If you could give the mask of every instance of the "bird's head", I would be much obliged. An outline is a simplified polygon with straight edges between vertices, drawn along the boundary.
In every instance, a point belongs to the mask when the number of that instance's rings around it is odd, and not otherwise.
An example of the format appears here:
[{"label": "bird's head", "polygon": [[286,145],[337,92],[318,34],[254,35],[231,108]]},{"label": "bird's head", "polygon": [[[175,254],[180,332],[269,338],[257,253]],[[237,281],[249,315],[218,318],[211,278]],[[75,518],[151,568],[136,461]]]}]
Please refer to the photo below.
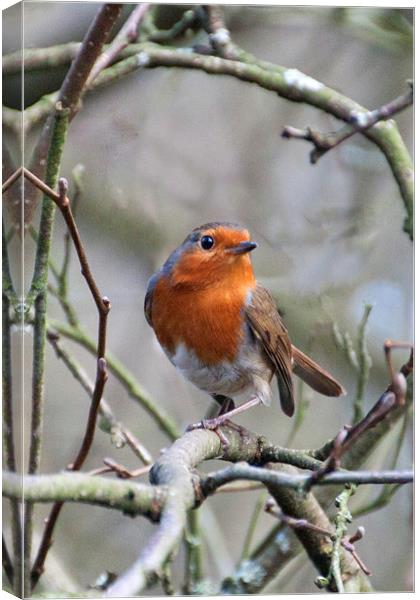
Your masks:
[{"label": "bird's head", "polygon": [[255,280],[249,253],[258,246],[250,238],[249,231],[235,224],[222,222],[204,224],[194,229],[179,247],[174,251],[165,264],[164,269],[170,275],[172,285],[191,287],[197,289],[212,285],[227,286],[255,285]]}]

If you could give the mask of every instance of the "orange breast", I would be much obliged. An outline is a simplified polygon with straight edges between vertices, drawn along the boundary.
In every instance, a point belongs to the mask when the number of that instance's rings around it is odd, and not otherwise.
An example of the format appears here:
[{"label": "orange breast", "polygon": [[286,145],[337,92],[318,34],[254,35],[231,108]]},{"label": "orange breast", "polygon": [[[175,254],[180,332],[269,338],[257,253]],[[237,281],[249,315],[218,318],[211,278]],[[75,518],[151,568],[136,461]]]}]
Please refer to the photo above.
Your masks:
[{"label": "orange breast", "polygon": [[243,308],[248,293],[255,285],[255,281],[244,285],[236,285],[233,281],[229,287],[221,285],[213,286],[198,290],[184,289],[179,289],[170,285],[166,277],[162,277],[157,283],[153,293],[152,322],[153,328],[161,345],[170,353],[174,353],[179,343],[184,343],[187,348],[194,351],[198,358],[208,365],[213,365],[223,361],[233,361],[237,354],[244,332],[244,317]]}]

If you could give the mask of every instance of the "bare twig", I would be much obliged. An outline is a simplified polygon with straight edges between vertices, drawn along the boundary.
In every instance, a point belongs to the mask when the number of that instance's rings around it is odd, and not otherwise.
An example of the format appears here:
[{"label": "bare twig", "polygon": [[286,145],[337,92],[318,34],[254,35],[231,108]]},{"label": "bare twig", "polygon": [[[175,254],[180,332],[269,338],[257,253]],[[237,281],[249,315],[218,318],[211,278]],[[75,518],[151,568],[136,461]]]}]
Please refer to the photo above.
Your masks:
[{"label": "bare twig", "polygon": [[342,579],[340,560],[340,550],[343,538],[347,530],[347,526],[351,521],[351,514],[348,505],[349,499],[355,490],[354,486],[347,486],[336,499],[336,505],[338,508],[337,514],[334,520],[335,528],[335,532],[333,540],[330,571],[328,577],[329,583],[334,582],[338,593],[344,593],[344,587]]},{"label": "bare twig", "polygon": [[315,164],[326,153],[354,135],[365,131],[380,121],[384,121],[389,119],[409,106],[413,104],[413,84],[409,81],[409,88],[407,92],[395,99],[377,109],[370,111],[352,111],[349,118],[349,123],[337,131],[324,134],[309,127],[303,130],[288,126],[283,129],[281,136],[286,139],[299,139],[311,142],[315,146],[310,155],[310,163]]},{"label": "bare twig", "polygon": [[[67,228],[64,235],[64,255],[62,265],[60,272],[55,273],[52,268],[53,273],[57,280],[58,284],[59,298],[61,298],[65,301],[67,301],[67,283],[72,245],[71,235]],[[82,175],[84,171],[83,165],[79,164],[72,170],[72,179],[74,183],[74,191],[72,205],[73,216],[75,217],[76,212],[82,191]],[[51,267],[51,261],[50,263],[50,269]]]},{"label": "bare twig", "polygon": [[203,7],[202,11],[204,12],[203,25],[209,35],[209,39],[212,47],[217,54],[225,59],[236,60],[239,58],[239,52],[236,46],[232,43],[230,33],[226,26],[223,13],[223,10],[221,6],[211,4]]},{"label": "bare twig", "polygon": [[[97,353],[97,371],[95,385],[92,396],[92,401],[85,432],[80,449],[70,468],[75,472],[80,469],[86,458],[92,444],[100,402],[107,377],[105,355],[107,318],[110,308],[109,299],[101,295],[91,272],[84,248],[70,207],[70,202],[66,195],[68,187],[67,181],[62,178],[59,182],[59,193],[55,192],[24,167],[23,172],[26,178],[42,190],[44,194],[53,200],[60,210],[65,220],[77,252],[82,271],[96,305],[99,317]],[[43,565],[51,542],[51,538],[55,523],[60,512],[62,504],[57,503],[53,508],[47,524],[38,554],[32,572],[32,585],[35,585],[43,571]]]},{"label": "bare twig", "polygon": [[[25,300],[25,306],[26,312],[34,304],[33,341],[32,398],[32,405],[28,467],[29,474],[33,474],[38,471],[41,459],[42,427],[43,422],[45,369],[46,323],[47,299],[48,260],[50,254],[55,207],[48,197],[44,197],[42,207],[34,269],[30,288]],[[48,185],[55,187],[62,155],[67,133],[69,110],[60,107],[52,120],[53,124],[51,138],[46,165],[46,181]],[[24,507],[24,593],[29,596],[31,589],[30,572],[31,564],[33,525],[33,506],[27,502]]]},{"label": "bare twig", "polygon": [[366,331],[368,319],[373,307],[366,303],[363,315],[358,328],[357,343],[356,350],[354,349],[352,340],[350,335],[347,331],[343,334],[341,333],[337,322],[333,321],[332,329],[335,343],[344,353],[348,361],[357,373],[357,384],[355,397],[353,403],[353,417],[352,424],[358,423],[363,418],[363,406],[365,391],[369,378],[372,361],[368,350],[366,338]]},{"label": "bare twig", "polygon": [[7,180],[2,184],[2,193],[4,193],[21,177],[22,173],[22,167],[19,167],[13,174],[9,176]]},{"label": "bare twig", "polygon": [[[309,487],[315,483],[327,473],[339,467],[343,455],[351,449],[357,439],[368,430],[374,427],[388,416],[390,412],[404,405],[407,386],[406,380],[413,368],[413,352],[412,345],[407,343],[399,343],[388,341],[384,345],[386,360],[390,374],[391,382],[387,389],[375,404],[361,421],[352,427],[346,426],[338,433],[332,443],[327,444],[324,448],[328,454],[328,458],[321,469],[314,472],[311,476],[311,481],[307,483]],[[408,362],[403,365],[399,372],[395,373],[391,362],[390,351],[395,347],[411,348],[411,353]]]},{"label": "bare twig", "polygon": [[6,543],[5,539],[3,534],[2,539],[2,565],[8,579],[12,587],[14,583],[14,570],[13,565]]},{"label": "bare twig", "polygon": [[[105,398],[101,398],[99,409],[99,413],[101,417],[99,427],[105,432],[110,434],[112,443],[119,448],[126,444],[129,446],[137,458],[147,465],[152,463],[152,457],[150,453],[147,449],[125,425],[118,421]],[[47,338],[54,349],[58,358],[62,359],[64,363],[75,378],[92,398],[94,390],[94,386],[86,374],[81,366],[67,350],[60,344],[59,337],[55,331],[47,329]]]},{"label": "bare twig", "polygon": [[[61,86],[58,96],[54,96],[53,103],[49,108],[47,114],[49,114],[33,152],[29,168],[33,172],[42,179],[44,178],[46,159],[49,147],[50,133],[55,115],[51,114],[51,109],[55,107],[56,116],[60,111],[68,111],[68,120],[72,119],[80,109],[82,96],[85,90],[86,82],[95,63],[102,50],[104,44],[107,40],[111,30],[122,9],[122,5],[114,4],[104,4],[98,11],[96,16],[85,36],[77,54]],[[25,205],[25,226],[29,223],[34,213],[34,207],[38,198],[36,194],[31,194]],[[51,187],[55,187],[55,181],[46,181]],[[61,163],[57,155],[57,167]],[[25,119],[26,124],[31,121]]]},{"label": "bare twig", "polygon": [[199,25],[199,20],[197,16],[198,9],[189,9],[183,13],[182,17],[169,29],[164,30],[158,29],[153,26],[151,32],[147,35],[147,39],[152,42],[160,43],[174,40],[179,37],[187,31]]},{"label": "bare twig", "polygon": [[115,22],[122,10],[122,5],[116,4],[104,4],[99,10],[88,31],[86,34],[81,47],[76,58],[72,64],[67,74],[60,91],[58,101],[62,103],[64,107],[68,107],[73,115],[77,112],[80,100],[88,79]]},{"label": "bare twig", "polygon": [[[256,529],[258,521],[264,506],[266,502],[267,494],[266,490],[259,495],[259,496],[253,510],[247,529],[241,553],[241,557],[240,560],[243,561],[248,559],[251,553],[252,542]],[[219,490],[223,490],[225,488],[219,488]]]},{"label": "bare twig", "polygon": [[[9,471],[16,472],[16,459],[14,439],[14,426],[12,392],[12,370],[11,337],[10,305],[17,305],[18,300],[11,277],[8,256],[8,251],[6,242],[3,221],[2,238],[2,323],[2,367],[3,433],[3,460]],[[22,568],[22,531],[21,516],[18,504],[15,500],[11,500],[11,526],[14,562],[14,566],[11,572],[15,577],[11,581],[14,591],[18,596],[22,592],[21,588],[22,580],[21,574]],[[3,558],[7,558],[4,553]]]},{"label": "bare twig", "polygon": [[[108,353],[106,358],[109,371],[114,375],[126,390],[129,396],[139,403],[142,407],[152,418],[159,427],[171,440],[175,440],[180,436],[180,432],[173,418],[162,409],[152,397],[142,387],[133,374],[113,355]],[[95,342],[81,327],[69,326],[51,320],[50,323],[54,330],[65,337],[79,344],[92,354],[96,354],[96,346]]]},{"label": "bare twig", "polygon": [[325,536],[331,538],[332,534],[330,530],[321,527],[310,522],[306,519],[297,519],[285,514],[277,505],[273,498],[269,498],[265,504],[264,511],[274,516],[287,525],[293,529],[300,529],[305,528]]},{"label": "bare twig", "polygon": [[98,58],[95,63],[87,80],[86,85],[88,87],[100,72],[113,62],[114,62],[123,49],[132,42],[136,41],[137,35],[138,27],[149,8],[148,2],[136,5],[125,23],[113,41]]},{"label": "bare twig", "polygon": [[84,248],[70,207],[70,202],[66,195],[68,187],[67,180],[60,178],[59,185],[60,192],[57,193],[27,169],[23,167],[23,174],[32,184],[36,186],[57,205],[61,212],[68,228],[78,255],[82,273],[85,278],[94,300],[101,318],[99,337],[98,358],[103,357],[106,340],[106,317],[110,309],[110,305],[109,300],[101,295],[91,272]]}]

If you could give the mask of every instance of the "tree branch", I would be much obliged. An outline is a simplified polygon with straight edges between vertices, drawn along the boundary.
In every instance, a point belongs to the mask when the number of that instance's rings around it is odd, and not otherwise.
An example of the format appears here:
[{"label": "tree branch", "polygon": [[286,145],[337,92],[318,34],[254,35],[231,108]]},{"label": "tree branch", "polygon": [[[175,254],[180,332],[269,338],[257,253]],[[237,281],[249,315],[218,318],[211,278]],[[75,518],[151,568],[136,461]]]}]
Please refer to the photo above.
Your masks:
[{"label": "tree branch", "polygon": [[[210,74],[228,75],[247,82],[254,83],[291,101],[302,102],[315,107],[349,124],[353,133],[355,114],[359,122],[364,119],[360,115],[371,115],[370,111],[343,95],[295,69],[290,69],[264,61],[260,61],[250,54],[235,46],[237,61],[211,56],[204,56],[187,48],[173,48],[147,43],[132,45],[125,49],[136,53],[106,69],[96,78],[93,87],[104,85],[124,76],[140,67],[151,68],[162,66],[198,69]],[[400,190],[407,213],[404,229],[412,238],[413,216],[413,168],[411,158],[394,122],[379,122],[361,131],[366,137],[376,144],[383,153],[391,169]],[[33,120],[28,116],[35,105],[27,109],[27,123]]]},{"label": "tree branch", "polygon": [[5,472],[3,476],[3,493],[5,497],[21,501],[24,493],[25,500],[38,503],[65,502],[85,503],[121,511],[130,516],[142,515],[153,521],[158,521],[167,496],[167,490],[163,487],[146,485],[124,480],[101,477],[78,473],[65,473],[50,475],[35,475],[22,477],[16,474]]},{"label": "tree branch", "polygon": [[132,42],[136,41],[138,27],[149,8],[148,2],[135,6],[127,20],[113,41],[101,54],[96,61],[89,75],[86,85],[88,87],[102,70],[115,61],[123,49],[127,47]]},{"label": "tree branch", "polygon": [[[242,463],[238,463],[233,466],[205,476],[201,481],[201,491],[204,497],[214,493],[219,487],[236,480],[259,481],[269,486],[276,485],[287,488],[304,491],[306,483],[311,482],[311,475],[291,475]],[[413,471],[336,471],[326,474],[323,478],[316,481],[313,485],[375,484],[390,483],[404,484],[413,482]]]},{"label": "tree branch", "polygon": [[357,133],[362,133],[381,121],[386,121],[413,104],[413,84],[409,81],[409,90],[402,95],[377,109],[370,111],[353,111],[350,116],[350,123],[337,131],[324,134],[309,127],[303,130],[287,126],[282,131],[282,137],[288,139],[300,139],[311,142],[315,147],[310,154],[310,160],[311,164],[315,164],[326,153]]}]

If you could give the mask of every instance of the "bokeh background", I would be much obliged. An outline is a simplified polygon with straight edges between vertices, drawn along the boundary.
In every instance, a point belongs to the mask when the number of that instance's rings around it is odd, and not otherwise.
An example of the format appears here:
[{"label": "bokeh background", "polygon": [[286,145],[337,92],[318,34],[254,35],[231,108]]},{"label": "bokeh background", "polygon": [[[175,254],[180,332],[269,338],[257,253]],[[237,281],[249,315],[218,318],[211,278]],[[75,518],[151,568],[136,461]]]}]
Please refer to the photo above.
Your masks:
[{"label": "bokeh background", "polygon": [[[353,370],[332,341],[331,320],[355,337],[366,301],[374,305],[368,328],[368,347],[374,363],[365,402],[370,407],[388,383],[382,349],[385,338],[411,341],[413,324],[412,244],[402,230],[404,210],[397,186],[379,149],[358,135],[323,157],[315,167],[309,163],[309,143],[283,140],[279,135],[284,125],[334,131],[340,123],[316,109],[284,100],[276,94],[228,77],[164,68],[136,72],[85,97],[83,108],[71,124],[61,174],[69,178],[76,164],[84,165],[84,194],[78,209],[77,220],[98,285],[113,302],[109,322],[109,348],[135,375],[141,384],[175,419],[181,429],[202,418],[211,403],[208,398],[179,376],[161,351],[143,316],[143,301],[148,279],[193,227],[211,220],[231,220],[247,226],[260,247],[252,256],[258,279],[274,293],[294,343],[307,350],[342,381],[349,393],[344,399],[324,399],[305,386],[303,396],[309,404],[303,424],[294,441],[294,447],[318,447],[351,420],[356,379]],[[300,70],[372,109],[401,94],[412,75],[412,11],[377,8],[226,6],[226,20],[234,41],[257,57]],[[44,581],[46,589],[70,591],[88,586],[104,571],[120,572],[132,563],[154,527],[144,519],[132,520],[112,511],[81,505],[66,505],[58,523]],[[400,490],[386,508],[359,519],[368,531],[358,550],[373,573],[372,584],[379,591],[412,590],[412,489]],[[42,473],[62,470],[78,449],[88,409],[88,397],[48,347]],[[257,497],[256,493],[213,496],[201,513],[204,527],[214,532],[217,550],[207,548],[209,579],[215,582],[232,571],[240,556],[247,525]],[[88,2],[24,2],[24,47],[41,47],[81,40],[99,6]],[[118,416],[156,456],[169,440],[111,376],[104,394]],[[238,422],[282,445],[293,427],[275,402],[271,408],[260,408],[238,418]],[[70,273],[70,298],[84,325],[95,337],[97,313],[73,255]],[[265,592],[315,592],[315,570],[307,560],[292,565]],[[25,101],[27,105],[59,87],[66,69],[32,71],[25,77]],[[138,467],[129,450],[112,447],[109,436],[99,430],[85,469],[96,468],[107,455],[130,467]],[[19,49],[20,5],[3,13],[3,53]],[[26,426],[30,415],[31,334],[26,332],[24,373]],[[386,466],[398,433],[398,426],[369,461],[371,467]],[[19,78],[4,78],[4,104],[19,108]],[[413,111],[407,110],[396,118],[402,135],[411,152]],[[76,345],[63,340],[93,379],[96,361]],[[61,261],[65,228],[57,214],[52,255]],[[31,279],[35,245],[26,236],[24,266],[26,283]],[[160,7],[161,26],[167,26],[178,17],[180,7]],[[398,465],[410,467],[412,438],[409,430]],[[261,515],[256,542],[273,526],[272,517]],[[18,273],[19,241],[16,235],[10,244],[16,277]],[[357,492],[354,507],[376,493],[369,487]],[[56,300],[50,299],[49,316],[64,321]],[[36,508],[37,532],[48,509],[40,505]],[[19,335],[15,334],[15,370],[19,371]],[[16,158],[17,145],[5,129],[5,138]],[[29,157],[38,129],[24,143]],[[405,354],[395,354],[396,365],[405,361]],[[16,383],[16,410],[20,410],[20,394]]]}]

